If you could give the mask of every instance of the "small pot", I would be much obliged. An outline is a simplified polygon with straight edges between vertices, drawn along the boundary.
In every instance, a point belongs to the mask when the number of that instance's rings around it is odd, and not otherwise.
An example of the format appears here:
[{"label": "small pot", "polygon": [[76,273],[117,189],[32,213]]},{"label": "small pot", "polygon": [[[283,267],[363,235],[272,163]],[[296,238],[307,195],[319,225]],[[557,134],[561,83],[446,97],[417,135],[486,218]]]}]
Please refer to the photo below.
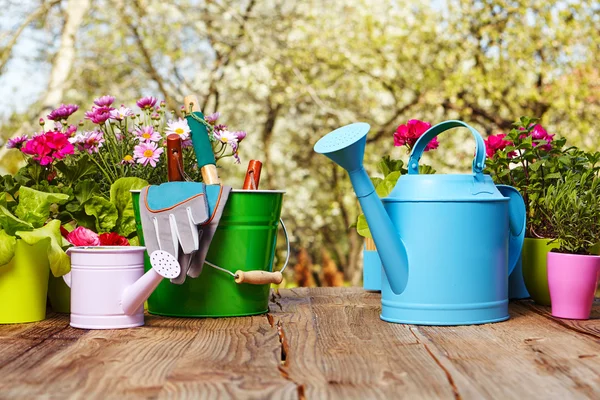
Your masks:
[{"label": "small pot", "polygon": [[595,292],[600,276],[600,256],[569,254],[550,252],[547,257],[548,281],[552,306],[552,315],[560,318],[585,320],[589,318],[593,304]]},{"label": "small pot", "polygon": [[522,253],[522,272],[525,285],[530,297],[538,304],[548,306],[551,304],[548,286],[547,261],[547,254],[553,249],[558,248],[559,244],[551,239],[525,238]]}]

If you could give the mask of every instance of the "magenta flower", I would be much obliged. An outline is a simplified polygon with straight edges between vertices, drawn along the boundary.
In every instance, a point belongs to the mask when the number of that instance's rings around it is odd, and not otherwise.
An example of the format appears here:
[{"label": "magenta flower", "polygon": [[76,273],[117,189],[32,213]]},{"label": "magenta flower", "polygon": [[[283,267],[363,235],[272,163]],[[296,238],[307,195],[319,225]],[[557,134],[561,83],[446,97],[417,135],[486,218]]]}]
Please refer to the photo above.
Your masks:
[{"label": "magenta flower", "polygon": [[[499,133],[501,134],[491,135],[486,139],[484,140],[486,149],[486,153],[487,157],[491,158],[499,151],[504,150],[508,146],[514,144],[510,141],[505,139],[506,135],[505,133]],[[517,154],[511,151],[508,155],[509,159]]]},{"label": "magenta flower", "polygon": [[248,134],[244,131],[238,131],[233,134],[236,135],[238,143],[242,141],[247,135]]},{"label": "magenta flower", "polygon": [[157,142],[161,140],[161,135],[157,132],[156,132],[152,126],[143,126],[139,128],[133,133],[136,135],[135,139],[141,142]]},{"label": "magenta flower", "polygon": [[65,130],[65,134],[70,137],[71,137],[75,134],[77,130],[77,126],[73,125],[71,125]]},{"label": "magenta flower", "polygon": [[5,147],[9,149],[14,149],[12,148],[20,149],[28,139],[28,135],[23,135],[8,140],[8,141]]},{"label": "magenta flower", "polygon": [[21,150],[25,154],[31,155],[34,160],[39,161],[40,165],[46,165],[50,164],[55,160],[63,159],[67,155],[74,153],[74,146],[70,143],[66,134],[56,131],[49,131],[47,132],[36,136],[25,143]]},{"label": "magenta flower", "polygon": [[[539,124],[536,124],[531,132],[531,136],[534,140],[533,145],[534,147],[539,144],[542,149],[546,151],[550,151],[552,147],[551,143],[555,135],[548,134],[546,130]],[[540,141],[545,141],[546,143],[544,144]],[[541,142],[535,142],[536,140]]]},{"label": "magenta flower", "polygon": [[191,139],[187,139],[182,141],[182,148],[187,148],[192,146],[193,144],[192,140]]},{"label": "magenta flower", "polygon": [[114,97],[109,95],[105,95],[98,98],[94,100],[94,104],[95,104],[100,107],[107,107],[111,106],[115,99]]},{"label": "magenta flower", "polygon": [[104,124],[110,117],[110,113],[115,109],[107,106],[94,106],[91,111],[86,112],[85,117],[90,120],[95,124],[99,125]]},{"label": "magenta flower", "polygon": [[[399,126],[394,133],[394,146],[398,147],[401,146],[407,146],[410,150],[417,141],[431,126],[431,124],[426,122],[414,119],[411,119],[405,124]],[[429,142],[425,148],[425,151],[436,149],[439,145],[437,138],[435,138]]]},{"label": "magenta flower", "polygon": [[205,115],[205,120],[209,123],[213,125],[214,125],[220,116],[220,112],[216,112],[210,115],[206,116]]},{"label": "magenta flower", "polygon": [[156,167],[156,164],[164,150],[161,148],[159,148],[157,144],[153,142],[146,142],[138,145],[134,147],[134,157],[138,163],[145,166],[149,163],[152,167]]},{"label": "magenta flower", "polygon": [[136,103],[139,108],[144,109],[148,109],[152,108],[156,105],[157,101],[157,99],[153,97],[149,96],[150,97],[143,97],[139,99]]},{"label": "magenta flower", "polygon": [[55,121],[65,120],[80,108],[76,105],[70,104],[62,104],[61,106],[54,110],[49,114],[47,116],[48,119]]},{"label": "magenta flower", "polygon": [[98,234],[94,232],[89,229],[80,226],[69,232],[66,236],[66,240],[70,243],[75,246],[100,246],[100,239]]}]

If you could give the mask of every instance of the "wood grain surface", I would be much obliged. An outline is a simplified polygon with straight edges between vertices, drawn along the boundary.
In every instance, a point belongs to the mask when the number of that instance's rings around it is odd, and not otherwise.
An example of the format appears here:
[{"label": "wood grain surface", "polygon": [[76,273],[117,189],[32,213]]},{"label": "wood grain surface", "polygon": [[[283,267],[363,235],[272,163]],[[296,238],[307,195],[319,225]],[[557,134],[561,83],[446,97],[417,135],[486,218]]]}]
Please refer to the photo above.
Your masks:
[{"label": "wood grain surface", "polygon": [[592,319],[585,321],[558,320],[551,317],[548,307],[539,306],[528,300],[510,303],[511,319],[507,322],[478,326],[446,327],[422,327],[385,323],[380,320],[380,295],[357,288],[298,288],[271,293],[270,313],[261,316],[217,319],[181,319],[147,315],[145,327],[122,330],[91,331],[70,328],[67,315],[49,313],[48,319],[39,323],[16,325],[0,325],[0,399],[61,398],[101,399],[118,398],[159,398],[344,399],[430,399],[557,399],[600,398],[600,303],[595,304]]}]

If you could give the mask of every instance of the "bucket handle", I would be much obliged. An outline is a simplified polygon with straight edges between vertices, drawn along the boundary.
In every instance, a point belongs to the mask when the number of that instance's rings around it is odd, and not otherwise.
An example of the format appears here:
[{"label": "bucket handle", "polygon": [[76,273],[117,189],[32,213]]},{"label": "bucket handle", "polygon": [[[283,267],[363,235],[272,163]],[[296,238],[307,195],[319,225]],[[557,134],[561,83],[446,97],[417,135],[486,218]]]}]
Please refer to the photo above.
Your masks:
[{"label": "bucket handle", "polygon": [[440,123],[428,129],[416,142],[411,153],[408,165],[408,174],[418,174],[419,161],[428,143],[441,133],[447,130],[458,127],[465,127],[469,129],[474,137],[476,142],[476,148],[475,157],[472,164],[472,171],[476,176],[481,177],[485,166],[486,152],[485,143],[479,132],[464,122],[456,120],[449,120]]},{"label": "bucket handle", "polygon": [[280,217],[280,222],[286,239],[287,253],[283,268],[279,271],[271,272],[260,270],[244,271],[238,270],[234,273],[224,268],[220,267],[205,260],[205,264],[206,264],[216,269],[232,275],[237,284],[244,283],[260,285],[273,283],[276,284],[280,284],[283,279],[283,273],[289,264],[290,252],[290,243],[288,233],[285,225],[282,219]]}]

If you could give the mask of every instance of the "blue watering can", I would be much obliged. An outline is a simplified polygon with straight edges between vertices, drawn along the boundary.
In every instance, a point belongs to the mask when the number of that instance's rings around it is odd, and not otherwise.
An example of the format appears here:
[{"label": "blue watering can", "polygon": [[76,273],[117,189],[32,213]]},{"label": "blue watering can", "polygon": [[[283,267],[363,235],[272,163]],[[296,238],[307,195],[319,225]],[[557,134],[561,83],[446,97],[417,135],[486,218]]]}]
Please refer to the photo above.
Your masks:
[{"label": "blue watering can", "polygon": [[[519,260],[524,238],[526,213],[524,201],[517,190],[509,186],[495,185],[490,176],[483,173],[486,155],[483,137],[474,129],[462,121],[446,121],[432,127],[420,137],[414,146],[408,164],[408,174],[401,177],[388,198],[380,200],[362,164],[369,125],[365,123],[356,123],[339,128],[320,139],[314,146],[314,151],[325,155],[348,171],[352,184],[365,215],[383,265],[382,286],[382,319],[389,322],[425,325],[465,325],[498,322],[508,319],[508,277]],[[440,133],[455,127],[464,127],[470,130],[476,141],[476,151],[471,174],[423,175],[418,174],[419,161],[427,144]]]}]

